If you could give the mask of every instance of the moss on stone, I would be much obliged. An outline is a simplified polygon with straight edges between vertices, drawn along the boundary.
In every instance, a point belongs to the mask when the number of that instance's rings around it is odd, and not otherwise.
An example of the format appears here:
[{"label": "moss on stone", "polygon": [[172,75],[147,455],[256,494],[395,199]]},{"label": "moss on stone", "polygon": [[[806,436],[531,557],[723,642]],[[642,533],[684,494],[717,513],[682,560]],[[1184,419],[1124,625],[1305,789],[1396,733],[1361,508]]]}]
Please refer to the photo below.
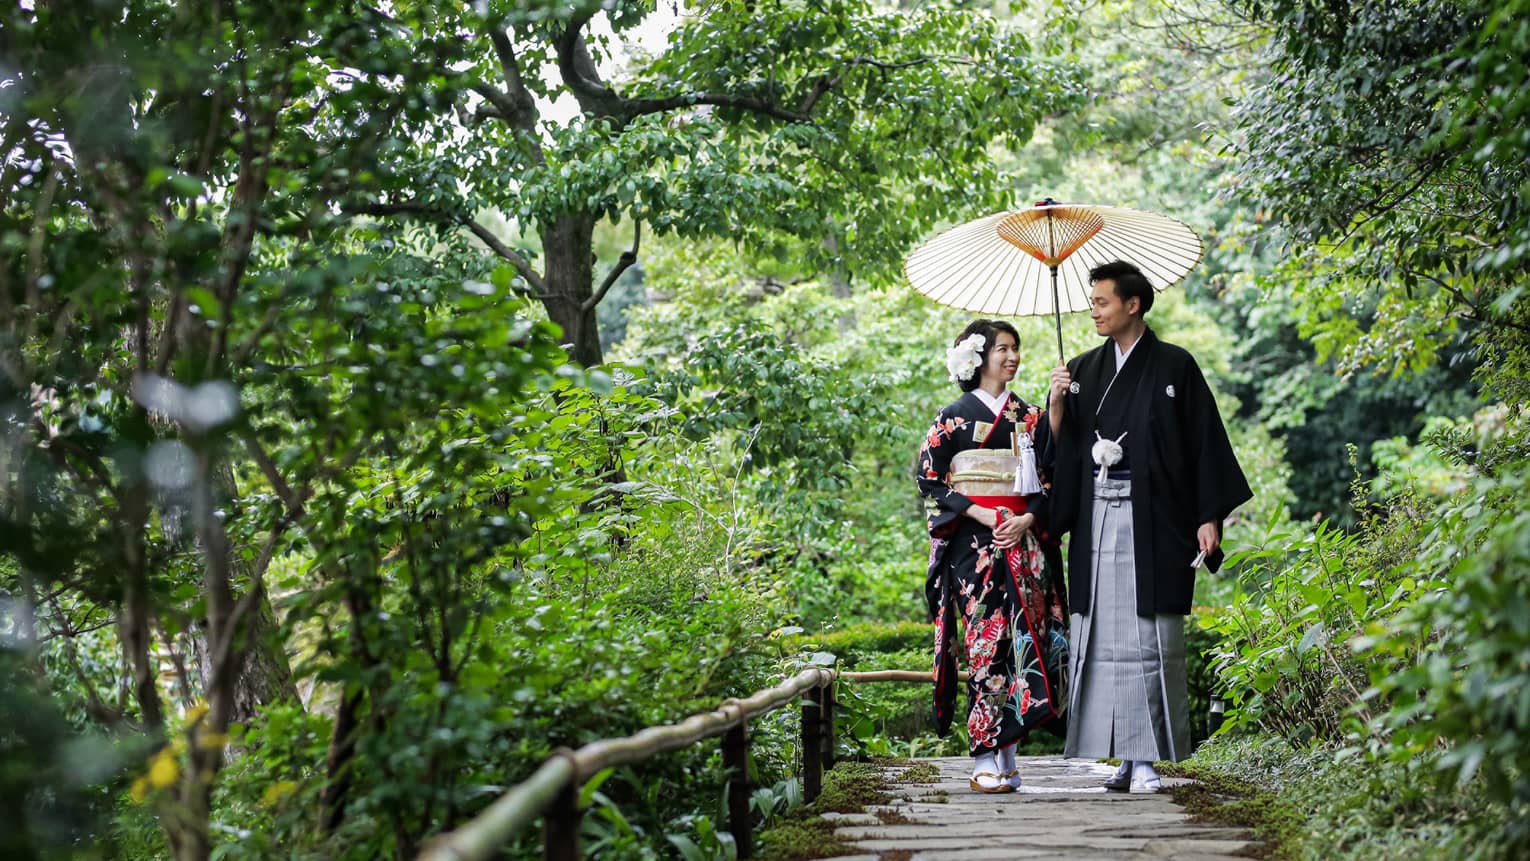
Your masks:
[{"label": "moss on stone", "polygon": [[896,783],[933,783],[939,781],[939,768],[935,763],[927,761],[913,764],[894,777]]},{"label": "moss on stone", "polygon": [[835,825],[821,817],[825,813],[861,813],[871,806],[887,804],[893,798],[882,788],[886,779],[885,768],[912,765],[910,760],[882,760],[875,763],[847,761],[839,763],[824,773],[824,783],[819,797],[812,803],[794,811],[776,825],[758,834],[757,857],[764,861],[805,861],[852,853],[853,847],[834,836]]},{"label": "moss on stone", "polygon": [[1301,817],[1295,807],[1268,790],[1218,771],[1193,764],[1177,763],[1158,763],[1157,770],[1164,776],[1191,778],[1196,782],[1173,787],[1169,791],[1174,801],[1183,807],[1195,822],[1210,822],[1246,828],[1257,842],[1238,854],[1268,861],[1294,861],[1299,855]]}]

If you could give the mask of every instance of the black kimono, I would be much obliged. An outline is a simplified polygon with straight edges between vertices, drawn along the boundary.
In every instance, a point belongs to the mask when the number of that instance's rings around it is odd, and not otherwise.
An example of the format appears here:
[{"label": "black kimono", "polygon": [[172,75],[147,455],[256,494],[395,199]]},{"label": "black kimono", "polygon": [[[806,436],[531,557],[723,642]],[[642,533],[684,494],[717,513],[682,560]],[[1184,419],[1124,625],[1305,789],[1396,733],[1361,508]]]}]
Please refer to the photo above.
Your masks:
[{"label": "black kimono", "polygon": [[[1042,458],[1052,464],[1053,486],[1046,513],[1053,534],[1069,533],[1069,593],[1074,613],[1089,614],[1091,558],[1090,522],[1097,468],[1090,453],[1097,435],[1114,440],[1124,432],[1122,461],[1111,469],[1130,472],[1135,547],[1137,615],[1190,613],[1194,588],[1192,562],[1198,554],[1197,531],[1201,523],[1220,521],[1253,496],[1235,455],[1210,390],[1193,357],[1182,348],[1159,340],[1149,328],[1134,346],[1117,376],[1114,343],[1110,340],[1068,363],[1073,385],[1065,400],[1060,434]],[[1210,571],[1218,570],[1221,552],[1205,560]]]},{"label": "black kimono", "polygon": [[[935,627],[934,708],[937,733],[946,735],[954,717],[957,681],[957,652],[961,651],[969,668],[967,726],[973,756],[1010,744],[1039,725],[1061,734],[1066,726],[1059,718],[1065,707],[1067,609],[1059,572],[1044,565],[1042,545],[1031,536],[1009,552],[995,549],[992,530],[963,514],[975,501],[954,490],[948,482],[952,459],[958,452],[978,448],[1009,451],[1014,433],[1031,435],[1039,451],[1045,444],[1046,420],[1039,408],[1028,406],[1011,394],[997,414],[975,394],[969,393],[939,412],[919,452],[916,477],[920,493],[932,503],[928,520],[931,547],[925,593]],[[986,507],[1004,506],[1017,516],[1038,498],[978,499]],[[963,626],[963,644],[958,647],[957,617]]]}]

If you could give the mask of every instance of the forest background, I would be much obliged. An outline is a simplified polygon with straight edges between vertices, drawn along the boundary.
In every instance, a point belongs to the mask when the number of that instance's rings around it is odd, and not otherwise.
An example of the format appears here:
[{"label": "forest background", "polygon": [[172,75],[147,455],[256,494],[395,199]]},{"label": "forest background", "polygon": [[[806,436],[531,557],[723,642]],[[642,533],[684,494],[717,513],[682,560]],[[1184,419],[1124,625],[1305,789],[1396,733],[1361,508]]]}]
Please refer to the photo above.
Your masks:
[{"label": "forest background", "polygon": [[[1045,197],[1163,210],[1195,226],[1207,243],[1201,266],[1161,297],[1150,322],[1205,366],[1257,496],[1228,526],[1229,567],[1197,584],[1195,695],[1232,702],[1227,728],[1196,755],[1199,764],[1265,786],[1301,824],[1282,850],[1301,857],[1523,857],[1530,799],[1530,529],[1526,403],[1530,7],[1509,2],[941,3],[479,4],[105,1],[9,3],[0,14],[0,398],[5,431],[0,452],[0,853],[9,858],[406,858],[526,776],[551,751],[702,711],[812,663],[921,669],[930,658],[920,595],[926,544],[909,464],[935,410],[954,397],[941,356],[968,316],[929,304],[899,281],[902,255],[945,224]],[[598,857],[729,857],[716,812],[721,760],[700,746],[601,777],[586,790],[585,846]],[[844,691],[843,756],[960,753],[963,741],[928,736],[926,690]],[[796,803],[793,729],[784,712],[755,727],[756,815],[774,821]],[[1024,320],[1019,396],[1039,401],[1052,362],[1048,321]],[[1084,319],[1064,321],[1070,356],[1094,344]],[[506,851],[534,855],[533,833]]]}]

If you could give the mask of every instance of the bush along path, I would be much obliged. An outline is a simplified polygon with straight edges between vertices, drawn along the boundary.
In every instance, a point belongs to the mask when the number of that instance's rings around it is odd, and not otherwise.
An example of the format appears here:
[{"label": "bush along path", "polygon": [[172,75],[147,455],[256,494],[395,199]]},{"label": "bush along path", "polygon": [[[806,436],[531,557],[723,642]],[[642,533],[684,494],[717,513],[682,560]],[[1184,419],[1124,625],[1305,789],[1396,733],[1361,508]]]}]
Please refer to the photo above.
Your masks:
[{"label": "bush along path", "polygon": [[[829,775],[848,765],[859,768],[858,790],[844,794],[862,802],[859,812],[845,812],[845,805],[814,806],[811,820],[794,822],[762,835],[763,857],[771,860],[837,858],[841,861],[991,861],[1031,858],[1064,859],[1140,859],[1168,857],[1206,861],[1260,856],[1260,849],[1245,830],[1232,826],[1197,822],[1174,800],[1177,788],[1192,783],[1184,778],[1164,778],[1164,791],[1153,796],[1106,792],[1100,785],[1115,769],[1101,762],[1025,756],[1019,760],[1024,783],[1018,793],[988,795],[969,790],[970,758],[951,757],[908,761],[878,768],[857,763],[841,763]],[[791,839],[812,835],[812,840]]]}]

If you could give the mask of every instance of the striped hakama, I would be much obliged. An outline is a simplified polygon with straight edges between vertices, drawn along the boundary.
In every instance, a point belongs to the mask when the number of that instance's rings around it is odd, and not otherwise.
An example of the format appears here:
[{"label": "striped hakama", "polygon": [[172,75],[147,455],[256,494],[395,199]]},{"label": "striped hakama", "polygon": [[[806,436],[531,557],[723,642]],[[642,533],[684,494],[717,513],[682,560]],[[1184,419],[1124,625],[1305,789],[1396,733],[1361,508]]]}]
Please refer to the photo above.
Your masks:
[{"label": "striped hakama", "polygon": [[1064,755],[1068,757],[1113,758],[1136,761],[1181,760],[1190,756],[1190,731],[1183,616],[1173,615],[1137,616],[1134,537],[1130,480],[1107,479],[1096,481],[1092,513],[1091,613],[1072,617],[1070,717]]}]

